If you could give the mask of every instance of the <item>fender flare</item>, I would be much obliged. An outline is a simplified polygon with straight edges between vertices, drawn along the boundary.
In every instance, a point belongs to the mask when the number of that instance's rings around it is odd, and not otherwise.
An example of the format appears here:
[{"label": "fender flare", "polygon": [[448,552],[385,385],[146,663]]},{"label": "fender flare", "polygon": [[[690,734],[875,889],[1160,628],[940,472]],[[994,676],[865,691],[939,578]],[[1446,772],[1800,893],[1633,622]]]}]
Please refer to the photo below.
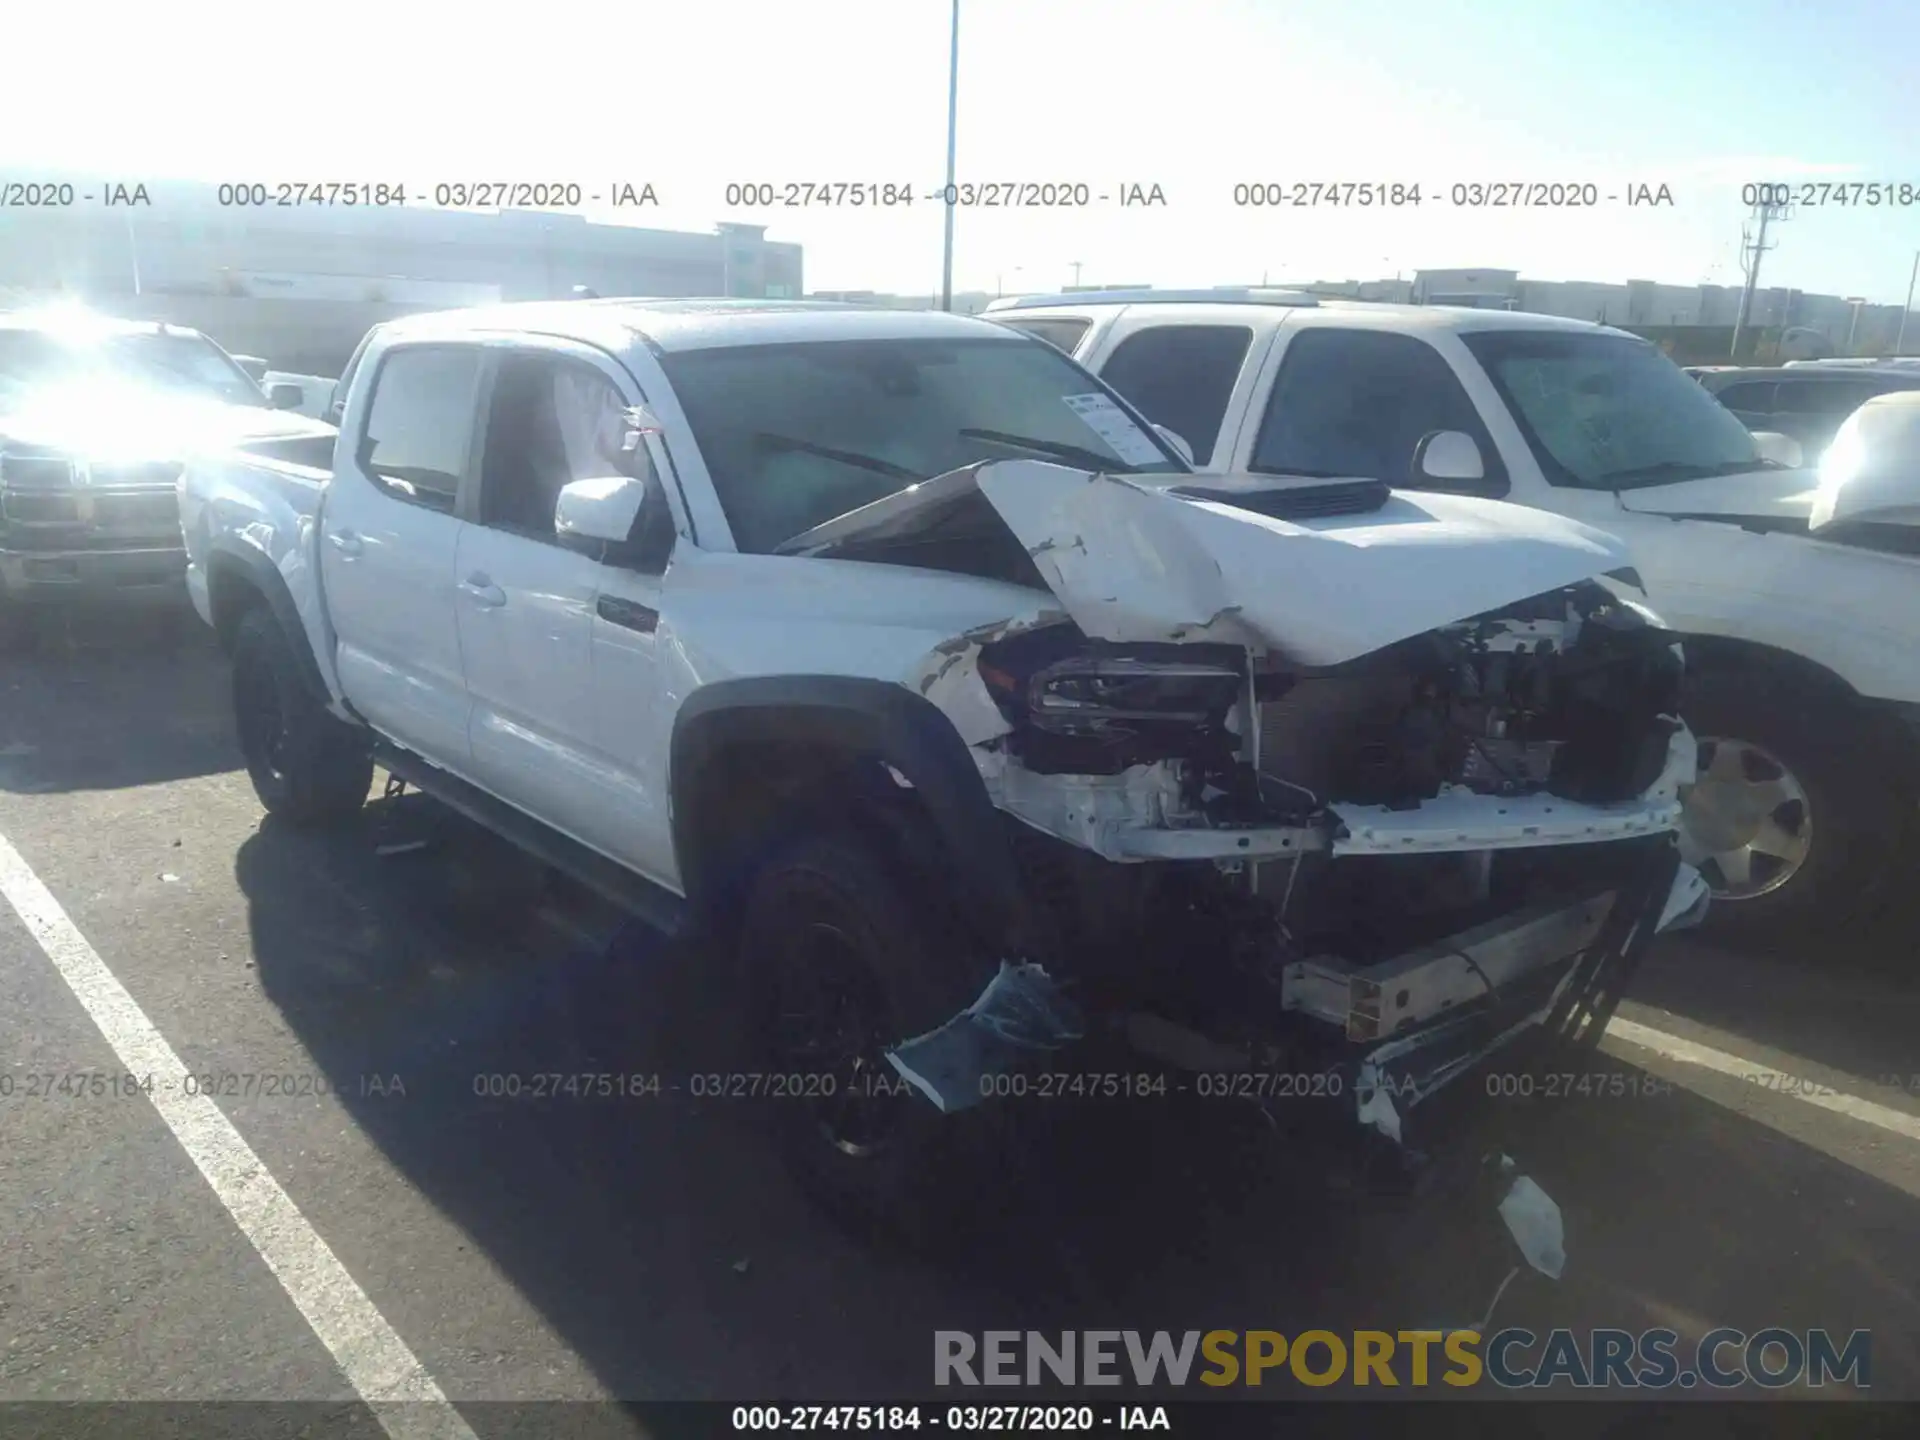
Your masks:
[{"label": "fender flare", "polygon": [[1004,825],[969,751],[949,719],[930,701],[897,683],[857,677],[798,675],[721,680],[694,691],[674,719],[670,757],[671,824],[686,893],[696,897],[717,880],[685,800],[715,756],[728,746],[760,737],[787,743],[815,741],[889,766],[910,784],[936,834],[965,912],[977,916],[983,933],[1017,948],[1027,931],[1019,873]]},{"label": "fender flare", "polygon": [[323,705],[331,705],[332,699],[307,636],[307,632],[286,578],[264,553],[225,535],[213,539],[206,563],[210,595],[216,587],[216,576],[237,574],[241,582],[257,592],[285,633],[296,655],[298,667],[305,682]]}]

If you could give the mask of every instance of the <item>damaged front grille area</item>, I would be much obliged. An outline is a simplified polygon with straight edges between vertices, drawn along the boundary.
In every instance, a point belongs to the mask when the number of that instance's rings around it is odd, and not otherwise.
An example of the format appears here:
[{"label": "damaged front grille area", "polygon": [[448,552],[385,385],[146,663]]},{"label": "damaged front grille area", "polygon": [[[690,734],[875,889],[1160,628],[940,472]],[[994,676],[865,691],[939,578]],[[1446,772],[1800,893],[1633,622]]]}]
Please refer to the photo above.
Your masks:
[{"label": "damaged front grille area", "polygon": [[1681,664],[1669,637],[1597,584],[1572,588],[1511,611],[1447,626],[1333,670],[1302,674],[1280,671],[1260,677],[1260,769],[1330,800],[1409,809],[1453,786],[1483,795],[1516,796],[1543,792],[1588,804],[1624,800],[1644,792],[1661,773],[1675,729]]}]

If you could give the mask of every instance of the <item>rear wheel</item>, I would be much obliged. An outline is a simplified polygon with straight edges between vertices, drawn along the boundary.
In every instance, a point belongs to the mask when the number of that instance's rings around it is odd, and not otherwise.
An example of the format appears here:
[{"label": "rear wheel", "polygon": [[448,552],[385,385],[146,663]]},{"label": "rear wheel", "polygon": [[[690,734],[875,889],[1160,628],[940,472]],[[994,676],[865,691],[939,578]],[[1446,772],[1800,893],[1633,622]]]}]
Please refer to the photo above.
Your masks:
[{"label": "rear wheel", "polygon": [[1888,868],[1900,838],[1899,804],[1884,754],[1860,716],[1843,702],[1793,686],[1782,678],[1730,671],[1708,671],[1689,679],[1683,709],[1700,748],[1696,780],[1682,791],[1681,857],[1699,869],[1713,891],[1705,927],[1713,933],[1757,938],[1840,922],[1872,893]]},{"label": "rear wheel", "polygon": [[271,813],[301,824],[322,824],[340,820],[360,809],[367,799],[373,768],[371,750],[365,738],[328,713],[301,673],[298,658],[283,630],[266,610],[257,608],[244,617],[237,632],[233,658],[233,691],[236,728],[249,775],[262,804]]},{"label": "rear wheel", "polygon": [[887,1047],[949,1021],[977,997],[995,968],[954,923],[940,923],[945,907],[858,840],[825,833],[804,839],[767,864],[754,879],[739,935],[757,1063],[788,1091],[765,1102],[787,1161],[805,1188],[841,1218],[925,1245],[962,1217],[983,1180],[998,1173],[992,1157],[1000,1141],[1000,1110],[990,1103],[947,1116],[900,1078],[883,1056]]}]

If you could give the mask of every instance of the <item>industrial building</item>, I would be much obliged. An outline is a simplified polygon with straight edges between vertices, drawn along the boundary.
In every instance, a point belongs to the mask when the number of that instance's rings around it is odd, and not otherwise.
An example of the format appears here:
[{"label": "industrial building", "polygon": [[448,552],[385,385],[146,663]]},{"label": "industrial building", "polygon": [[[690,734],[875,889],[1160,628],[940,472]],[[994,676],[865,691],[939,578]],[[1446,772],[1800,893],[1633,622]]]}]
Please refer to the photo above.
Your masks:
[{"label": "industrial building", "polygon": [[[232,350],[266,356],[279,368],[333,374],[370,324],[412,311],[492,302],[566,297],[580,285],[605,295],[794,297],[803,290],[801,246],[766,239],[764,227],[722,223],[706,234],[593,222],[578,214],[552,211],[468,211],[395,206],[221,204],[221,186],[181,182],[112,189],[108,181],[75,186],[94,195],[92,203],[0,211],[0,294],[17,302],[57,294],[75,297],[109,313],[173,321],[204,330]],[[102,204],[107,193],[132,195],[133,203]]]}]

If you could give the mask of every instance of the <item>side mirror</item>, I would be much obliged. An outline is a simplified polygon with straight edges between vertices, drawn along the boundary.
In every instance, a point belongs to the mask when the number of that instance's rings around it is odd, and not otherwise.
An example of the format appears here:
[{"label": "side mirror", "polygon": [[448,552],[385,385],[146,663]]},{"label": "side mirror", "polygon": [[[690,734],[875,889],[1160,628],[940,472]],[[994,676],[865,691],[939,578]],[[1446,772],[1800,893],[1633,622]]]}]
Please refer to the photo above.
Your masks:
[{"label": "side mirror", "polygon": [[1423,482],[1450,484],[1483,482],[1486,477],[1485,462],[1477,443],[1471,435],[1457,431],[1435,431],[1427,434],[1418,442],[1411,460],[1411,480],[1417,484]]},{"label": "side mirror", "polygon": [[1195,457],[1191,446],[1186,439],[1166,426],[1155,423],[1153,427],[1163,441],[1178,454],[1183,461],[1190,465],[1196,464]]},{"label": "side mirror", "polygon": [[1759,459],[1792,468],[1799,468],[1805,463],[1803,446],[1795,439],[1780,432],[1768,431],[1754,431],[1753,436]]},{"label": "side mirror", "polygon": [[296,410],[304,402],[304,390],[299,384],[286,382],[276,382],[266,387],[265,393],[270,407],[277,410]]},{"label": "side mirror", "polygon": [[560,544],[610,564],[619,564],[648,573],[663,571],[672,551],[675,531],[665,492],[656,476],[643,480],[622,474],[571,481],[560,490],[555,509],[555,533]]}]

